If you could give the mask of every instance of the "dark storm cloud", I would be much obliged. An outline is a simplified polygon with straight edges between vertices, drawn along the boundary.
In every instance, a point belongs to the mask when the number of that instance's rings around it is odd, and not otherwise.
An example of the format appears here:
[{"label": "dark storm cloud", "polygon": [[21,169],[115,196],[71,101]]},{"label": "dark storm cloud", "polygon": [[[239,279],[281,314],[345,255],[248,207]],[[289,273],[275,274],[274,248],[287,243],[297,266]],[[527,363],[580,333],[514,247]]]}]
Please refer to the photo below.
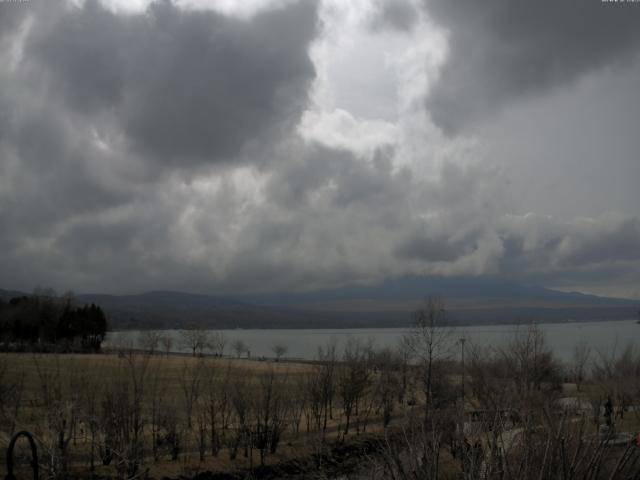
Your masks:
[{"label": "dark storm cloud", "polygon": [[[0,214],[14,235],[46,229],[57,220],[126,203],[162,173],[162,162],[176,162],[172,166],[209,165],[237,158],[233,156],[247,144],[259,144],[261,140],[277,141],[277,135],[292,127],[306,102],[306,89],[315,72],[306,51],[313,36],[316,18],[314,2],[301,2],[242,21],[205,11],[183,11],[167,1],[152,3],[147,13],[115,14],[94,0],[90,0],[78,8],[63,1],[42,2],[35,0],[24,4],[0,3],[1,10],[12,14],[1,18],[4,25],[10,18],[13,29],[2,45],[3,64],[0,68],[0,173]],[[28,17],[31,23],[22,42],[15,33]],[[12,51],[21,51],[20,58],[14,60]]]},{"label": "dark storm cloud", "polygon": [[570,0],[502,0],[474,1],[425,0],[426,10],[437,23],[448,30],[450,53],[437,82],[427,97],[427,106],[435,122],[449,133],[455,133],[471,125],[511,101],[533,96],[553,87],[574,81],[583,74],[608,65],[631,60],[638,55],[640,44],[640,8],[631,3],[612,3],[593,0],[578,2]]},{"label": "dark storm cloud", "polygon": [[501,262],[501,271],[508,275],[528,274],[545,275],[549,278],[573,278],[575,282],[581,275],[590,276],[605,275],[610,276],[633,276],[638,280],[637,270],[640,265],[640,221],[637,217],[618,214],[606,214],[590,218],[579,218],[566,222],[562,222],[552,217],[530,214],[523,216],[505,216],[496,225],[505,249]]},{"label": "dark storm cloud", "polygon": [[361,207],[364,211],[373,210],[380,215],[388,210],[394,211],[407,201],[408,187],[412,182],[410,171],[404,168],[394,172],[391,163],[392,150],[382,149],[375,152],[370,162],[363,161],[350,151],[330,148],[315,144],[309,144],[290,153],[295,159],[282,166],[272,177],[267,187],[267,195],[271,201],[286,208],[293,208],[313,204],[320,191],[328,207],[339,209]]},{"label": "dark storm cloud", "polygon": [[[0,3],[0,225],[0,285],[30,289],[35,282],[60,288],[74,287],[86,290],[148,288],[153,285],[199,289],[207,282],[217,282],[219,271],[188,249],[216,254],[223,227],[237,220],[244,199],[225,188],[215,195],[198,195],[191,183],[210,176],[216,166],[284,161],[269,154],[282,137],[290,136],[307,101],[307,90],[316,73],[307,52],[316,32],[316,3],[306,1],[291,3],[242,20],[203,10],[184,10],[167,1],[154,2],[145,13],[115,13],[94,0],[75,6],[63,1],[34,1],[22,4]],[[245,151],[259,151],[260,155],[249,155]]]},{"label": "dark storm cloud", "polygon": [[307,102],[307,90],[316,73],[306,50],[316,31],[316,8],[314,2],[302,2],[257,15],[250,20],[238,20],[207,11],[184,11],[168,1],[154,2],[144,14],[120,15],[109,11],[96,0],[89,0],[81,7],[71,8],[38,26],[25,47],[25,57],[50,80],[53,92],[63,95],[69,107],[77,113],[91,115],[111,115],[135,151],[153,160],[179,164],[229,162],[249,143],[259,143],[294,127]]},{"label": "dark storm cloud", "polygon": [[[63,289],[128,292],[159,288],[212,292],[237,292],[334,286],[407,274],[454,275],[504,274],[555,280],[600,274],[638,282],[640,233],[637,217],[612,215],[564,221],[538,215],[511,215],[501,170],[470,158],[448,138],[443,159],[433,160],[429,148],[401,163],[403,145],[364,148],[360,154],[301,139],[296,129],[316,73],[307,53],[316,33],[316,4],[305,0],[264,11],[243,20],[204,10],[185,10],[169,2],[154,2],[146,13],[116,13],[91,0],[79,6],[32,0],[28,17],[0,18],[7,27],[0,44],[0,287],[31,289],[37,283]],[[410,3],[381,1],[376,4],[389,29],[411,29]],[[487,19],[470,21],[478,34]],[[577,61],[573,71],[586,71],[586,60]],[[500,38],[518,37],[515,32],[499,34]],[[522,41],[525,56],[533,48]],[[493,89],[488,100],[499,103]],[[506,99],[516,95],[512,85]]]},{"label": "dark storm cloud", "polygon": [[558,262],[563,266],[575,267],[612,262],[637,262],[640,258],[640,220],[636,217],[608,218],[604,216],[600,223],[595,220],[584,220],[577,223],[572,230],[562,240],[558,246]]},{"label": "dark storm cloud", "polygon": [[109,162],[110,158],[93,145],[90,137],[58,109],[56,105],[40,101],[38,92],[29,90],[17,91],[14,85],[9,84],[10,99],[0,94],[0,105],[5,105],[8,111],[14,113],[8,120],[7,127],[0,136],[0,215],[3,222],[5,236],[13,235],[19,238],[27,232],[42,232],[48,230],[56,221],[126,202],[131,199],[131,193],[123,189],[124,185],[110,186],[108,181],[95,166]]}]

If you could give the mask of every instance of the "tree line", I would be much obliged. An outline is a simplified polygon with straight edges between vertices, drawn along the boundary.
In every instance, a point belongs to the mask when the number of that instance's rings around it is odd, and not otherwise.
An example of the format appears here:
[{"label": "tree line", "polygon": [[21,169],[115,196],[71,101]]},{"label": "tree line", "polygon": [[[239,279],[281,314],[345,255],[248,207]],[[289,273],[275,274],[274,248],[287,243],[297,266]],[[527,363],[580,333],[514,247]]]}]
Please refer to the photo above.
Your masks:
[{"label": "tree line", "polygon": [[33,295],[13,297],[7,302],[0,300],[0,343],[4,350],[19,351],[27,350],[36,351],[75,351],[94,352],[99,351],[107,330],[107,319],[102,309],[95,304],[85,305],[76,305],[72,294],[67,294],[60,296],[49,290],[37,290]]}]

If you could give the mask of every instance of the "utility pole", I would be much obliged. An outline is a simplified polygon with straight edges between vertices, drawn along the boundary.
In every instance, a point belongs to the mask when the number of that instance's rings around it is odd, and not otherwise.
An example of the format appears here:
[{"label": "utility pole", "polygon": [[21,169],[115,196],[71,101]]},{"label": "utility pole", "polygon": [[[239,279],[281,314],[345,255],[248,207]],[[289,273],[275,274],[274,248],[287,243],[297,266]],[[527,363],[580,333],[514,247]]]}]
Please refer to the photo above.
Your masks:
[{"label": "utility pole", "polygon": [[466,339],[466,338],[463,337],[459,339],[461,346],[461,352],[462,374],[462,379],[461,392],[462,406],[463,412],[464,414],[465,400],[465,368],[464,351],[464,347]]},{"label": "utility pole", "polygon": [[463,461],[462,464],[463,473],[465,473],[465,456],[466,454],[464,446],[466,444],[465,429],[465,374],[464,351],[464,347],[466,339],[462,336],[459,340],[461,347],[462,380],[461,385],[461,405],[459,421],[460,421],[459,429],[460,439],[460,444],[462,451],[461,453]]}]

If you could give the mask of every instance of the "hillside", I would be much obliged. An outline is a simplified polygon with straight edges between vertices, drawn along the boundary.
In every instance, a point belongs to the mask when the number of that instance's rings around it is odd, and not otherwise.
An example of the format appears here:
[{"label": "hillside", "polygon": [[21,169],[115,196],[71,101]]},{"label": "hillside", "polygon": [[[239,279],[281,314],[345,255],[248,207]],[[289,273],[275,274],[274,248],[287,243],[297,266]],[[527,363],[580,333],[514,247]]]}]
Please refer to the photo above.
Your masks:
[{"label": "hillside", "polygon": [[[220,296],[164,291],[155,291],[134,295],[81,294],[76,297],[80,303],[96,303],[104,309],[113,329],[143,328],[176,328],[198,326],[217,328],[305,328],[378,327],[406,326],[410,323],[411,313],[426,295],[439,295],[446,299],[450,320],[455,323],[475,324],[504,323],[526,320],[554,322],[565,321],[613,320],[637,317],[638,302],[576,293],[570,293],[487,278],[455,278],[404,277],[373,285],[364,285],[300,293],[282,293]],[[22,294],[16,291],[0,290],[0,298],[6,299]]]}]

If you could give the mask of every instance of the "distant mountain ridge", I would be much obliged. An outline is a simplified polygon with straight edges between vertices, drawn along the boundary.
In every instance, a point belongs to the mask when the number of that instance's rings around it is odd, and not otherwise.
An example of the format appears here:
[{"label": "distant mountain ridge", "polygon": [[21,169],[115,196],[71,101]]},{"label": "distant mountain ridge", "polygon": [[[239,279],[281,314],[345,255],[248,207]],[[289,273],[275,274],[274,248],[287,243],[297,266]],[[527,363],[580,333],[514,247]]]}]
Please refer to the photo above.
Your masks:
[{"label": "distant mountain ridge", "polygon": [[372,285],[360,285],[314,291],[305,293],[286,293],[245,295],[236,297],[257,303],[270,305],[301,304],[312,302],[330,302],[361,299],[392,300],[399,301],[403,300],[417,302],[429,295],[437,295],[443,297],[450,306],[464,299],[503,299],[533,302],[562,302],[583,305],[627,305],[637,303],[632,300],[603,297],[575,292],[564,292],[537,286],[525,285],[501,279],[489,277],[437,277],[403,276]]},{"label": "distant mountain ridge", "polygon": [[[449,278],[406,276],[371,285],[358,285],[307,292],[293,292],[232,295],[212,295],[165,291],[153,291],[132,295],[83,294],[76,296],[78,303],[96,303],[104,309],[114,329],[207,327],[212,328],[290,328],[401,327],[410,325],[411,313],[425,296],[436,295],[444,297],[451,322],[463,324],[511,323],[524,320],[553,321],[608,320],[636,318],[639,301],[602,297],[574,292],[563,292],[537,286],[530,286],[488,277],[455,277]],[[0,289],[0,298],[7,299],[24,293]]]}]

